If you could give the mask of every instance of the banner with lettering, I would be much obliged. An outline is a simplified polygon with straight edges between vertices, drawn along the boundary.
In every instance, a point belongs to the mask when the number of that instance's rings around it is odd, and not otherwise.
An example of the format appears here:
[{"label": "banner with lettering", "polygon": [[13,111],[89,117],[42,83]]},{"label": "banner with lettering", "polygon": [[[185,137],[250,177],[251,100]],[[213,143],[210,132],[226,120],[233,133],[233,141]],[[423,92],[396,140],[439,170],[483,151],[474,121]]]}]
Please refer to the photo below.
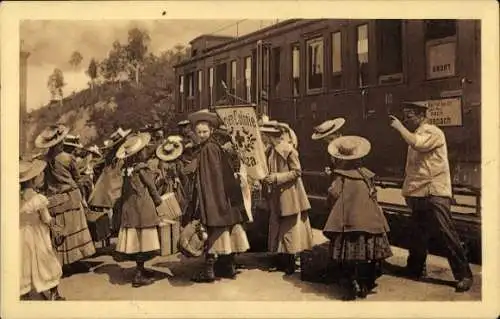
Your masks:
[{"label": "banner with lettering", "polygon": [[253,106],[243,105],[238,105],[234,106],[225,106],[215,107],[215,111],[224,123],[246,167],[248,175],[253,179],[260,180],[264,178],[268,173],[265,152],[265,147],[262,141],[258,123],[258,119]]}]

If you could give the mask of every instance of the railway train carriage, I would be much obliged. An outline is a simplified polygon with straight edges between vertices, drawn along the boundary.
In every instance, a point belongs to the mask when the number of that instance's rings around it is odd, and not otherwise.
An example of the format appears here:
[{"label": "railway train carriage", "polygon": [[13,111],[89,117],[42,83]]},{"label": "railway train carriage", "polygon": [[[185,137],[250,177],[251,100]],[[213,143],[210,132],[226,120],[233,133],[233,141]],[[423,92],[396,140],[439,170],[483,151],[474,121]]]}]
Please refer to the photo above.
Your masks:
[{"label": "railway train carriage", "polygon": [[402,184],[407,146],[389,126],[388,114],[401,115],[401,102],[416,101],[428,104],[431,121],[442,128],[447,138],[454,194],[453,218],[473,261],[481,263],[481,232],[480,205],[481,183],[481,29],[480,20],[391,20],[292,19],[236,38],[224,36],[203,35],[191,41],[191,57],[175,66],[178,83],[176,98],[179,117],[195,110],[222,104],[237,103],[232,96],[256,105],[258,113],[268,114],[271,118],[289,123],[297,134],[305,184],[313,206],[312,221],[315,227],[323,227],[328,212],[324,206],[325,193],[328,186],[328,179],[322,172],[329,159],[323,144],[310,140],[313,127],[330,117],[345,117],[346,123],[342,133],[366,136],[372,142],[372,151],[365,163],[378,175],[379,199],[391,224],[391,240],[395,244],[406,248],[409,210],[405,206],[399,190]]}]

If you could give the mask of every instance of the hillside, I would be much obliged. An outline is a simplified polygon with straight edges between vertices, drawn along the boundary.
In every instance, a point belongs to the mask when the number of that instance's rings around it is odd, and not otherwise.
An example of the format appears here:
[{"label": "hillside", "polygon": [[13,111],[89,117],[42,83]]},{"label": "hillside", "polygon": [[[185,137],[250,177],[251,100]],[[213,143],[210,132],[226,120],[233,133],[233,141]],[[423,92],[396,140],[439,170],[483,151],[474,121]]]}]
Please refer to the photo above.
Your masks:
[{"label": "hillside", "polygon": [[26,129],[29,146],[28,153],[34,152],[34,139],[47,126],[56,123],[61,123],[70,127],[72,134],[79,134],[84,145],[91,143],[101,145],[104,140],[118,127],[137,129],[147,124],[159,122],[166,126],[170,126],[174,116],[174,104],[172,95],[159,91],[153,93],[151,87],[137,87],[127,82],[123,84],[108,83],[96,86],[92,89],[86,89],[64,99],[61,103],[55,102],[29,113],[27,119],[20,128]]}]

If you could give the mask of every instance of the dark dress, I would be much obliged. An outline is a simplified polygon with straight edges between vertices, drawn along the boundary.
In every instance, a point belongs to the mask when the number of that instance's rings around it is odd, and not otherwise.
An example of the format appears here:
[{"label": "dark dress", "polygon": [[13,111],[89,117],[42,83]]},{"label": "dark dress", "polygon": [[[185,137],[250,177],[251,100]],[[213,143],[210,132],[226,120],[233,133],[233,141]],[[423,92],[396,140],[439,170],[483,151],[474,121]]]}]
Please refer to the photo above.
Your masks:
[{"label": "dark dress", "polygon": [[364,261],[381,260],[392,256],[387,234],[389,227],[383,213],[376,200],[376,190],[373,182],[374,174],[366,168],[358,168],[360,169],[342,170],[338,169],[334,171],[334,181],[329,189],[329,202],[332,208],[322,233],[331,240],[331,257],[337,261]]},{"label": "dark dress", "polygon": [[159,219],[155,208],[161,204],[161,198],[157,191],[153,181],[153,176],[146,163],[139,163],[130,168],[124,168],[124,179],[122,192],[121,211],[121,227],[118,236],[116,251],[122,253],[129,255],[134,260],[145,255],[149,258],[159,253],[160,245],[157,227],[159,223]]},{"label": "dark dress", "polygon": [[246,213],[241,190],[238,180],[234,177],[234,172],[231,167],[230,161],[225,153],[221,148],[213,139],[210,139],[202,144],[197,157],[198,164],[196,174],[196,183],[193,196],[194,194],[195,213],[194,217],[198,217],[207,228],[208,237],[207,242],[207,249],[209,253],[220,254],[227,254],[243,252],[248,250],[249,246],[246,234],[241,224],[249,220]]}]

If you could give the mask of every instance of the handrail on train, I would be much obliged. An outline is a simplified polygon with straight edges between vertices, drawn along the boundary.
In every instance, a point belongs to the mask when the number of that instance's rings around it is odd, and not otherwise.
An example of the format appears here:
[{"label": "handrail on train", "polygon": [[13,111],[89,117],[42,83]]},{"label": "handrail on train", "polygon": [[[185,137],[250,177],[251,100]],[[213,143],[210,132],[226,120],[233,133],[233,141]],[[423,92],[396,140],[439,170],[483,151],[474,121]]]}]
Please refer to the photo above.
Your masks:
[{"label": "handrail on train", "polygon": [[[481,215],[481,189],[479,188],[468,186],[470,185],[453,184],[452,187],[453,195],[457,195],[470,196],[476,197],[476,207],[477,215]],[[377,177],[375,180],[375,185],[384,189],[387,188],[402,188],[404,179],[397,177]],[[306,176],[326,177],[326,174],[323,172],[306,170],[301,173]]]}]

